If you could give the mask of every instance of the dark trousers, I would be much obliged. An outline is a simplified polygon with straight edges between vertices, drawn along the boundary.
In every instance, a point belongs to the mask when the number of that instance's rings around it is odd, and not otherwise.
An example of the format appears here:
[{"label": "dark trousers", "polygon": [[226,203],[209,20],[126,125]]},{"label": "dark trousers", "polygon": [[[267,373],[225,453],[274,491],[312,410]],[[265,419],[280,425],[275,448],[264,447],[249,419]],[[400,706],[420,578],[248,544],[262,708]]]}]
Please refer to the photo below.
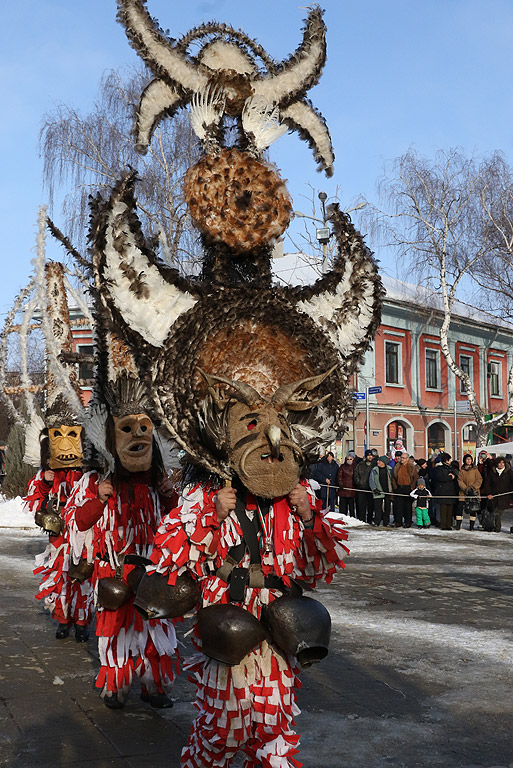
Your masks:
[{"label": "dark trousers", "polygon": [[445,504],[441,503],[440,508],[440,528],[443,530],[452,530],[453,512],[453,503]]},{"label": "dark trousers", "polygon": [[374,525],[379,526],[382,522],[384,526],[388,526],[390,523],[390,496],[386,496],[381,499],[375,497],[373,502],[374,506]]},{"label": "dark trousers", "polygon": [[373,519],[374,511],[373,496],[371,492],[356,491],[356,507],[358,519],[364,522],[371,523]]},{"label": "dark trousers", "polygon": [[403,527],[410,527],[412,522],[412,498],[410,495],[411,489],[409,485],[405,486],[397,486],[396,493],[394,497],[394,523],[395,527],[405,526]]},{"label": "dark trousers", "polygon": [[348,516],[355,517],[355,501],[354,497],[339,497],[339,509],[340,513]]}]

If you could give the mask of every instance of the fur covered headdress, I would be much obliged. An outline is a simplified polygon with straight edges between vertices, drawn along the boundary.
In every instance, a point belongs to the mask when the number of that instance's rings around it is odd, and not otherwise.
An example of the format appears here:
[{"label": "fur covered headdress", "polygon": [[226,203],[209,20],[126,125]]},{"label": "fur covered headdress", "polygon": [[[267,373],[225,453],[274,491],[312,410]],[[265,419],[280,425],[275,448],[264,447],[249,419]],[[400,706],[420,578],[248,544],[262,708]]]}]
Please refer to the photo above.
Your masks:
[{"label": "fur covered headdress", "polygon": [[[138,149],[145,150],[157,121],[190,104],[191,123],[203,145],[203,157],[186,172],[185,195],[193,219],[201,233],[204,250],[202,273],[196,278],[185,278],[161,264],[141,232],[134,194],[135,176],[131,172],[119,181],[108,200],[95,202],[91,233],[95,283],[105,327],[111,327],[130,351],[140,379],[144,384],[154,421],[197,465],[228,478],[230,472],[225,444],[225,404],[257,402],[259,408],[281,408],[302,456],[331,441],[346,411],[350,379],[378,327],[383,290],[372,255],[348,216],[332,205],[327,212],[339,249],[331,270],[311,286],[289,288],[272,282],[270,262],[273,243],[289,224],[292,203],[276,168],[265,161],[262,152],[287,128],[298,130],[312,145],[319,164],[330,175],[334,156],[326,123],[306,100],[306,93],[318,80],[326,57],[325,30],[320,9],[310,10],[301,45],[290,58],[278,65],[248,36],[222,24],[204,24],[177,41],[169,40],[150,17],[143,0],[118,0],[119,17],[132,43],[156,76],[141,97],[135,130]],[[225,127],[235,126],[237,137],[234,147],[225,142]],[[190,54],[191,43],[200,44],[198,54]]]}]

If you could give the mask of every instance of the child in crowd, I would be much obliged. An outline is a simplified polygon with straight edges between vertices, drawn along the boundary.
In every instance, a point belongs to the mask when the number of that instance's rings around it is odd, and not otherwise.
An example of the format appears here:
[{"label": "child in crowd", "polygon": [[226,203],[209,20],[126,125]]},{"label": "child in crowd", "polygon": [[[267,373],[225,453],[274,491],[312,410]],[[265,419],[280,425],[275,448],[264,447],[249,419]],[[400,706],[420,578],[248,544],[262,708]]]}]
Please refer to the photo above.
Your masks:
[{"label": "child in crowd", "polygon": [[426,488],[424,477],[419,477],[417,487],[409,494],[415,499],[416,507],[416,523],[418,528],[429,528],[431,524],[428,510],[429,504],[429,499],[431,495],[430,491]]}]

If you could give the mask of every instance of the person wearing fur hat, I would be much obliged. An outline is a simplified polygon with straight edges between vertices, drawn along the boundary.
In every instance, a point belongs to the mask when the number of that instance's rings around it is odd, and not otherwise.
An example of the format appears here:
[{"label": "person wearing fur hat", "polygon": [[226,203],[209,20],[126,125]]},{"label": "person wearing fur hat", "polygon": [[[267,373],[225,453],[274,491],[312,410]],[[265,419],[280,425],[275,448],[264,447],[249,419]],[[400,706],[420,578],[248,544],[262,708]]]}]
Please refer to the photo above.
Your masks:
[{"label": "person wearing fur hat", "polygon": [[384,527],[388,527],[390,523],[390,514],[392,485],[391,474],[388,465],[389,461],[387,455],[378,457],[376,466],[372,468],[369,480],[370,487],[373,493],[374,515],[374,520],[370,523],[378,527],[382,522]]},{"label": "person wearing fur hat", "polygon": [[456,516],[456,528],[458,531],[461,527],[464,512],[467,511],[469,515],[469,530],[473,532],[475,524],[477,513],[480,508],[480,491],[483,481],[481,473],[474,464],[473,456],[470,453],[463,456],[462,466],[458,475],[458,483],[460,491],[458,508]]},{"label": "person wearing fur hat", "polygon": [[495,532],[501,532],[502,515],[503,511],[509,507],[513,498],[513,471],[510,467],[506,467],[506,462],[503,456],[499,456],[495,459],[493,468],[486,478],[483,488],[483,493],[493,505],[495,508]]}]

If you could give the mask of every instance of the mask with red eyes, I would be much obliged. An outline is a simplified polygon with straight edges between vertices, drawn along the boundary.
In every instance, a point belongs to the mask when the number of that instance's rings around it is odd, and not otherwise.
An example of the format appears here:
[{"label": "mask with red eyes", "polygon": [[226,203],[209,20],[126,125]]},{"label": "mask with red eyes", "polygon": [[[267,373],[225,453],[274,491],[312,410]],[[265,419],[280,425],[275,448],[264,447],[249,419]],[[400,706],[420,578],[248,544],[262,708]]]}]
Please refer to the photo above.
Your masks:
[{"label": "mask with red eyes", "polygon": [[294,442],[284,414],[280,413],[272,404],[264,403],[254,406],[249,406],[244,403],[237,402],[230,407],[229,418],[230,466],[251,493],[264,498],[274,498],[286,495],[293,489],[299,480],[301,452]]},{"label": "mask with red eyes", "polygon": [[115,435],[115,443],[117,455],[122,466],[129,472],[143,472],[150,469],[152,461],[152,447],[153,425],[149,417],[142,413],[140,414],[132,414],[120,417],[113,416]]},{"label": "mask with red eyes", "polygon": [[80,467],[82,463],[82,426],[59,425],[61,426],[48,429],[49,447],[50,458],[49,459],[49,466],[51,470],[76,467]]}]

